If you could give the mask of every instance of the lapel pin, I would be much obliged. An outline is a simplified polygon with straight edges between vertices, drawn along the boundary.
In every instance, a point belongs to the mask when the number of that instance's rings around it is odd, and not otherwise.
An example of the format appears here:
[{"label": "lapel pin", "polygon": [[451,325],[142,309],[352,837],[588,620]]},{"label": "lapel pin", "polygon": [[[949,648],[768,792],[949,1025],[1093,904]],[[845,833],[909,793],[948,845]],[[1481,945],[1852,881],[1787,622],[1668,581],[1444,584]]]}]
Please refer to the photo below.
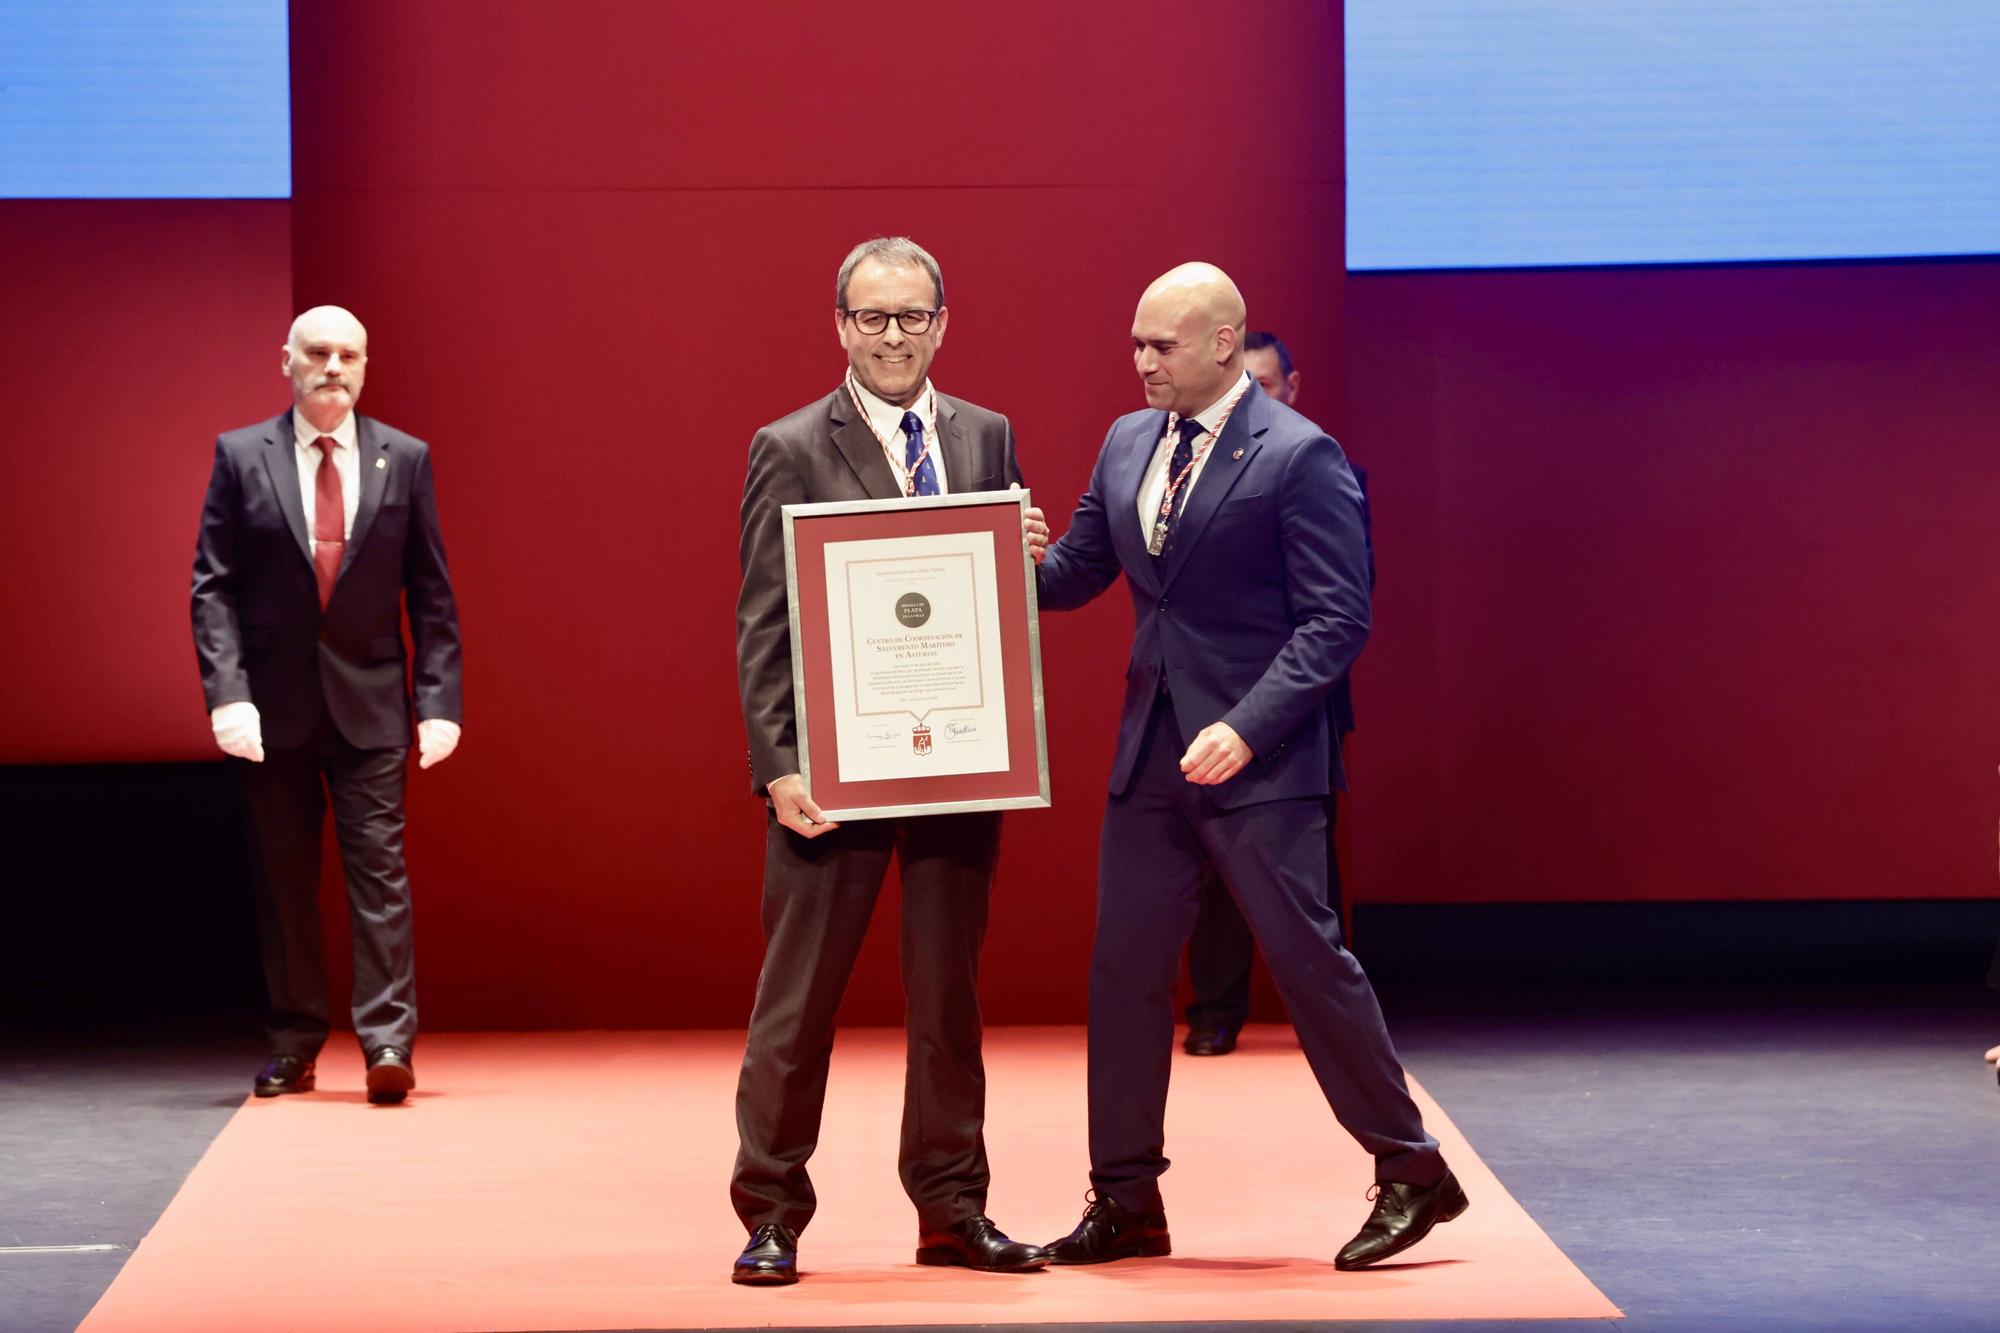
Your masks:
[{"label": "lapel pin", "polygon": [[[379,470],[386,469],[386,459],[378,457],[375,462],[375,467]],[[1241,452],[1239,449],[1237,457],[1241,457]]]},{"label": "lapel pin", "polygon": [[1244,450],[1241,448],[1237,448],[1232,455],[1232,460],[1240,460],[1244,455]]}]

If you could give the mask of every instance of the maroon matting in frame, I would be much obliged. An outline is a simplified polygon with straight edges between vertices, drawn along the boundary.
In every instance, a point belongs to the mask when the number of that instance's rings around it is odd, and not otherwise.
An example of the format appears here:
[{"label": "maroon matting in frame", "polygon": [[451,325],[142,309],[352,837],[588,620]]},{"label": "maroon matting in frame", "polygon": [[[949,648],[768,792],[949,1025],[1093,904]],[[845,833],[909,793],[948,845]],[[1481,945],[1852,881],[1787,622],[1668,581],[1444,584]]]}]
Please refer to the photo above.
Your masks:
[{"label": "maroon matting in frame", "polygon": [[[1022,533],[1022,515],[1030,500],[1025,490],[899,501],[785,507],[793,620],[795,680],[801,761],[815,801],[832,819],[849,819],[931,812],[1047,806],[1049,802],[1035,596]],[[1009,763],[1006,771],[882,780],[844,781],[839,766],[824,549],[831,542],[986,533],[993,540]]]}]

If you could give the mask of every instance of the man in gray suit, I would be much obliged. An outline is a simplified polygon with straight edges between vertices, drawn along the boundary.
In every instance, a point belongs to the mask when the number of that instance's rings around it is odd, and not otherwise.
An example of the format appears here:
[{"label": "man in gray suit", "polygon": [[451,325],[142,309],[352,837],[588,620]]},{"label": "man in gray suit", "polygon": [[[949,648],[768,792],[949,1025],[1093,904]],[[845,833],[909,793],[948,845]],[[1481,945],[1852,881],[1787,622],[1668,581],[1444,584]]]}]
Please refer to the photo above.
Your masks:
[{"label": "man in gray suit", "polygon": [[983,1146],[984,1080],[976,980],[1000,831],[996,812],[837,823],[828,821],[801,777],[795,720],[781,511],[784,504],[885,499],[1002,489],[1021,481],[1011,426],[1003,416],[935,391],[927,373],[948,326],[941,272],[934,258],[906,237],[866,241],[848,255],[837,274],[836,331],[849,362],[834,392],[759,430],[751,443],[741,516],[738,666],[753,791],[767,802],[762,921],[767,944],[736,1098],[740,1146],[731,1185],[732,1203],[751,1237],[731,1272],[735,1282],[762,1286],[797,1281],[797,1237],[814,1214],[815,1194],[805,1166],[817,1144],[837,1011],[892,855],[901,861],[901,951],[908,1046],[899,1174],[919,1217],[918,1263],[1025,1272],[1049,1262],[1042,1247],[1010,1241],[984,1214],[989,1169]]}]

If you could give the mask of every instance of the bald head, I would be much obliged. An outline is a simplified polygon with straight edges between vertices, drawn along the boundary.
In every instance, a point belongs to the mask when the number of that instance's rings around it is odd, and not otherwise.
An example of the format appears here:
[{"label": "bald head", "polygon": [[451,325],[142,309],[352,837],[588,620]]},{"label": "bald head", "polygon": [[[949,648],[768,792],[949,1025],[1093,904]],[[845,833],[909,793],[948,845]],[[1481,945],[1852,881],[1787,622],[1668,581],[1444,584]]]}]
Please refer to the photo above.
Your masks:
[{"label": "bald head", "polygon": [[1177,266],[1153,281],[1141,297],[1141,308],[1154,301],[1165,303],[1170,309],[1195,313],[1211,325],[1237,328],[1246,323],[1247,313],[1240,291],[1226,273],[1214,265],[1200,262],[1190,262]]},{"label": "bald head", "polygon": [[1136,369],[1142,380],[1150,407],[1192,416],[1213,404],[1242,373],[1242,337],[1247,314],[1242,295],[1227,274],[1210,263],[1182,263],[1153,281],[1142,296],[1135,314],[1132,336]]},{"label": "bald head", "polygon": [[302,347],[308,340],[331,336],[354,342],[365,347],[366,331],[356,316],[346,309],[336,305],[320,305],[302,312],[292,321],[287,339],[287,346]]},{"label": "bald head", "polygon": [[296,409],[314,428],[326,434],[334,430],[354,408],[365,378],[367,332],[355,316],[342,307],[327,305],[308,309],[293,320],[283,351],[281,368],[292,382]]}]

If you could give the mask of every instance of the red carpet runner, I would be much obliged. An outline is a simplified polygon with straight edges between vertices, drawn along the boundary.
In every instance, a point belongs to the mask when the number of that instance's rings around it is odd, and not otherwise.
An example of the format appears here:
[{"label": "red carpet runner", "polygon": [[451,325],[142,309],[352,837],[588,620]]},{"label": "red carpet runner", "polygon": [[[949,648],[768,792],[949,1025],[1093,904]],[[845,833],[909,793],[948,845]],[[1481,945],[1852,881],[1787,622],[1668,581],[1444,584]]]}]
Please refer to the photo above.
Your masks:
[{"label": "red carpet runner", "polygon": [[[1176,1164],[1163,1181],[1176,1250],[1171,1258],[1004,1277],[914,1266],[914,1219],[894,1174],[903,1040],[897,1031],[847,1032],[836,1050],[823,1145],[813,1164],[822,1209],[802,1241],[803,1283],[784,1289],[735,1289],[726,1276],[743,1234],[726,1203],[739,1032],[430,1035],[417,1053],[421,1088],[404,1108],[367,1107],[352,1046],[330,1049],[316,1094],[244,1104],[82,1327],[89,1333],[261,1330],[496,1330],[991,1323],[1609,1317],[1619,1313],[1506,1193],[1435,1104],[1418,1089],[1427,1120],[1473,1200],[1472,1209],[1395,1262],[1361,1274],[1336,1273],[1330,1258],[1366,1215],[1370,1163],[1332,1121],[1286,1028],[1251,1029],[1237,1055],[1204,1061],[1177,1056],[1167,1144]],[[999,1029],[988,1037],[991,1214],[1011,1235],[1041,1241],[1066,1233],[1081,1212],[1086,1184],[1083,1039],[1080,1029]]]}]

